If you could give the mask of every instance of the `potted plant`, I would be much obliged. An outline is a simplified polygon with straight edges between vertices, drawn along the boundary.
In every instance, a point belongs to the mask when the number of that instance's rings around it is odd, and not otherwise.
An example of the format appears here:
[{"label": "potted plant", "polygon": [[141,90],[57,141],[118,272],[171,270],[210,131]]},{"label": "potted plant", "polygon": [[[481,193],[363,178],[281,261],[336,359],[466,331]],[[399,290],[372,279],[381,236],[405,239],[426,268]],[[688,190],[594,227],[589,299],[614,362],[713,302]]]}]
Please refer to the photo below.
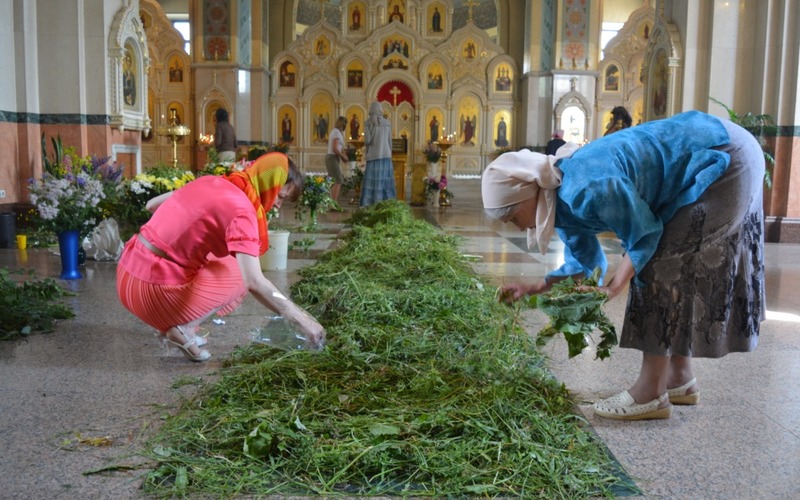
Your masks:
[{"label": "potted plant", "polygon": [[442,156],[442,152],[438,145],[432,143],[428,143],[425,147],[422,152],[426,159],[428,167],[428,175],[431,176],[434,174],[435,166],[440,160]]},{"label": "potted plant", "polygon": [[774,136],[777,128],[775,120],[772,116],[767,114],[755,115],[749,112],[742,115],[737,113],[721,102],[711,97],[709,99],[723,107],[727,112],[731,121],[739,125],[747,130],[755,137],[762,149],[766,165],[764,182],[768,190],[772,188],[772,181],[771,170],[774,166],[775,161],[773,155],[766,142],[766,136],[770,135]]}]

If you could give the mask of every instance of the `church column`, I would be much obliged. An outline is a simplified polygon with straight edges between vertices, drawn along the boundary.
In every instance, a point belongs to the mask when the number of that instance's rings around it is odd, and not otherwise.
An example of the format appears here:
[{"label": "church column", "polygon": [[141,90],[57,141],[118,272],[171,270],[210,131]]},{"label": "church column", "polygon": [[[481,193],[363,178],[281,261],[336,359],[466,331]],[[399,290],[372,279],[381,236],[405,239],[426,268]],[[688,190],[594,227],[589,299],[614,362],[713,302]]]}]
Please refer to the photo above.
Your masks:
[{"label": "church column", "polygon": [[546,138],[550,136],[553,120],[553,81],[552,70],[556,55],[556,39],[557,1],[537,0],[525,0],[525,24],[523,64],[523,75],[521,79],[520,98],[522,104],[514,134],[513,144],[524,145],[542,145],[546,143]]}]

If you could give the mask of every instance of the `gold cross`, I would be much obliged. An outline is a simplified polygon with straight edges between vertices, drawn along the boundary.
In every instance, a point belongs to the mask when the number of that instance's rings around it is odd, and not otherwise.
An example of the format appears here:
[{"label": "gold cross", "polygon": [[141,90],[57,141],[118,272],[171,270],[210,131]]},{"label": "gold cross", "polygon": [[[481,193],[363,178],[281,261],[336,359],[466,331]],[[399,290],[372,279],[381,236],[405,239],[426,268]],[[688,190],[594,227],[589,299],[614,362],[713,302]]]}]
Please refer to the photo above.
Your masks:
[{"label": "gold cross", "polygon": [[469,10],[468,13],[468,21],[469,23],[473,23],[473,8],[481,3],[474,0],[468,0],[464,3],[466,4]]},{"label": "gold cross", "polygon": [[388,92],[393,95],[394,103],[395,108],[397,105],[397,97],[400,93],[401,95],[401,90],[399,90],[397,86],[393,86],[393,88]]}]

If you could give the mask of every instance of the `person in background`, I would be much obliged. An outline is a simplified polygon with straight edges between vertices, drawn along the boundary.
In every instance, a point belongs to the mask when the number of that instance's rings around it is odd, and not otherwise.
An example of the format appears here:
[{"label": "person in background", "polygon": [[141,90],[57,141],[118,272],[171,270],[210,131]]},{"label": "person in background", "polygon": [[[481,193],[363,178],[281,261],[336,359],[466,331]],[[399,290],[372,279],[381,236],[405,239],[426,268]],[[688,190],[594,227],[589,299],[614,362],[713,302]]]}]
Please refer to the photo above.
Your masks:
[{"label": "person in background", "polygon": [[342,171],[340,164],[340,160],[347,162],[348,158],[346,152],[343,132],[347,125],[347,118],[343,116],[339,116],[336,121],[334,127],[329,135],[328,140],[326,160],[326,167],[328,175],[334,180],[330,193],[334,203],[333,211],[344,211],[338,204],[338,198],[341,186],[344,183]]},{"label": "person in background", "polygon": [[698,357],[719,358],[733,352],[749,352],[756,348],[761,323],[765,318],[763,185],[765,162],[760,145],[748,131],[728,120],[692,110],[663,120],[652,121],[596,140],[578,149],[573,143],[562,146],[554,157],[527,151],[504,154],[488,165],[482,177],[482,197],[487,216],[527,230],[529,246],[537,245],[544,254],[554,231],[565,244],[563,265],[536,283],[514,283],[501,288],[500,299],[507,302],[549,291],[553,284],[568,277],[586,277],[598,267],[605,276],[608,262],[596,235],[608,231],[615,232],[625,252],[613,278],[596,288],[612,299],[629,289],[620,345],[643,352],[639,376],[630,388],[594,404],[594,415],[614,419],[633,420],[670,418],[673,404],[695,405],[699,400],[699,389],[691,358]]},{"label": "person in background", "polygon": [[197,335],[199,325],[215,313],[221,316],[233,311],[241,304],[248,291],[262,304],[294,324],[311,345],[319,345],[325,339],[325,330],[313,317],[286,297],[261,271],[259,256],[269,250],[267,212],[273,207],[280,207],[284,200],[296,200],[302,191],[303,177],[294,163],[283,153],[264,154],[244,170],[225,176],[203,176],[174,191],[163,194],[148,201],[146,208],[153,213],[152,218],[126,244],[117,268],[117,290],[120,301],[130,312],[155,329],[166,344],[177,347],[192,361],[206,361],[211,355],[202,347],[207,340]]},{"label": "person in background", "polygon": [[393,199],[397,198],[392,160],[392,148],[391,125],[387,119],[383,117],[383,112],[380,102],[373,102],[369,109],[369,116],[365,124],[365,132],[364,137],[366,152],[366,166],[362,183],[359,203],[361,207],[371,205],[387,199]]},{"label": "person in background", "polygon": [[219,156],[219,160],[225,162],[231,162],[235,161],[236,157],[237,140],[233,126],[229,122],[229,114],[225,108],[218,108],[215,113],[216,123],[214,138],[214,144]]},{"label": "person in background", "polygon": [[563,138],[564,132],[562,129],[558,129],[553,133],[552,138],[547,144],[546,147],[545,154],[550,155],[555,155],[557,150],[567,142]]},{"label": "person in background", "polygon": [[618,131],[628,128],[632,126],[632,117],[625,107],[621,106],[618,106],[612,109],[611,114],[612,116],[606,128],[605,136],[609,135]]}]

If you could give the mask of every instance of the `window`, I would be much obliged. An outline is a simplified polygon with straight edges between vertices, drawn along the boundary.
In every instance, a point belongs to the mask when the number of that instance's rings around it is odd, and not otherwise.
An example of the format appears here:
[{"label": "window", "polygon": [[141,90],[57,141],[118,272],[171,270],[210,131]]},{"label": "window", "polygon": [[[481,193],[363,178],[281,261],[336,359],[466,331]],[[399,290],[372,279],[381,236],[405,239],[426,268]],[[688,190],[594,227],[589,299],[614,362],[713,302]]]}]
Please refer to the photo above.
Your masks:
[{"label": "window", "polygon": [[[601,51],[604,51],[606,46],[610,40],[614,38],[622,27],[624,26],[624,23],[616,22],[603,22],[601,29],[601,37],[600,39]],[[602,58],[605,58],[605,54],[603,54]]]},{"label": "window", "polygon": [[175,28],[180,32],[183,37],[185,41],[184,48],[188,55],[191,53],[190,50],[191,45],[189,39],[190,41],[190,25],[189,21],[181,20],[175,20],[171,22]]}]

